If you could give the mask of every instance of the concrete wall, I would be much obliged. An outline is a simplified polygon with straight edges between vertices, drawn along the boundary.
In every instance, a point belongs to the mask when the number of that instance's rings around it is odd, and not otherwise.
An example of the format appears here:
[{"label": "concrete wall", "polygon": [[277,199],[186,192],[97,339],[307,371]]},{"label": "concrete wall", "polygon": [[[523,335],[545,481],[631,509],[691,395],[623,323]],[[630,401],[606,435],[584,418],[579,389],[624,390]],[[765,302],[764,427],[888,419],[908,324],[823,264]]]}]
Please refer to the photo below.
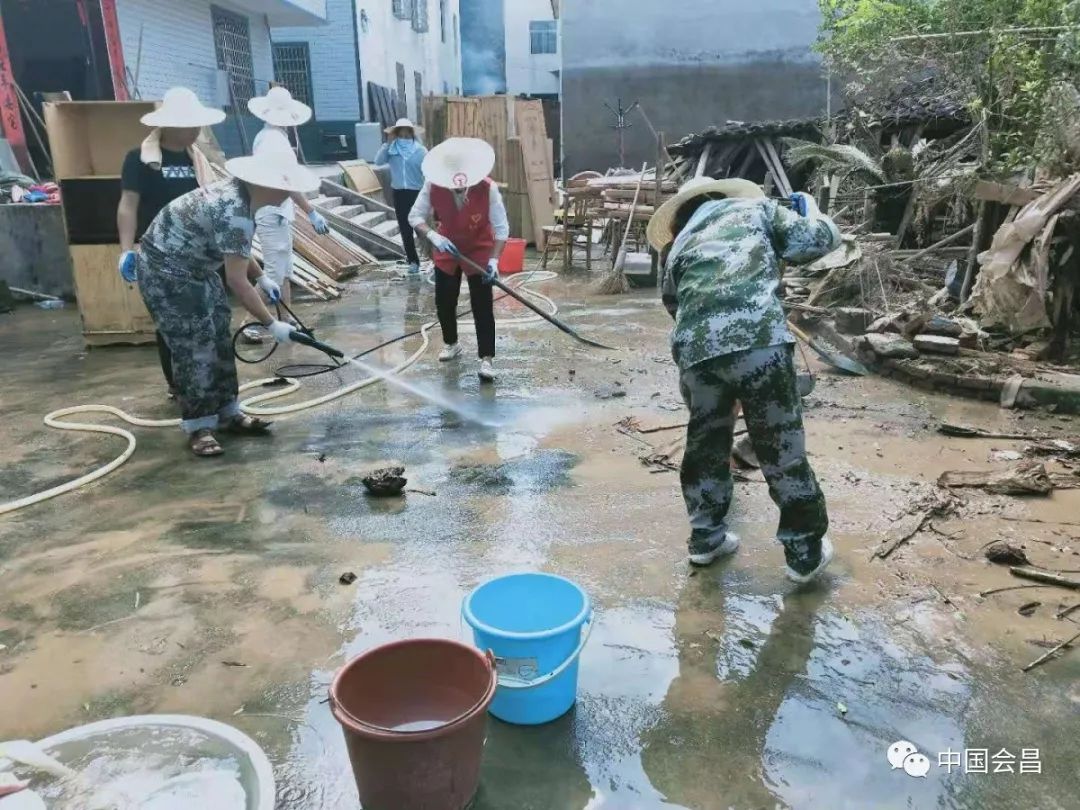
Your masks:
[{"label": "concrete wall", "polygon": [[42,205],[0,205],[0,278],[10,286],[65,298],[71,301],[74,297],[73,271],[61,207]]},{"label": "concrete wall", "polygon": [[[405,84],[408,115],[415,120],[420,117],[420,101],[416,98],[414,73],[419,72],[423,75],[423,95],[459,92],[461,85],[460,59],[454,45],[460,42],[453,28],[453,20],[459,16],[459,0],[416,0],[426,3],[428,8],[429,30],[425,34],[414,31],[410,21],[393,17],[391,0],[357,0],[357,12],[366,23],[361,25],[359,47],[363,82],[365,117],[370,117],[370,107],[367,97],[367,83],[372,82],[393,89],[398,87],[396,64],[401,63],[405,66]],[[445,43],[440,24],[440,8],[445,12]]]},{"label": "concrete wall", "polygon": [[[603,105],[638,101],[656,126],[672,140],[730,119],[747,121],[816,116],[825,112],[826,82],[818,59],[811,49],[818,28],[819,14],[816,0],[766,0],[753,5],[736,0],[685,0],[681,3],[655,3],[650,0],[564,0],[562,14],[563,84],[563,129],[566,170],[571,173],[588,168],[602,170],[619,163],[614,117]],[[633,113],[628,120],[634,127],[626,131],[627,165],[655,160],[655,142],[639,113]]]},{"label": "concrete wall", "polygon": [[310,55],[315,118],[320,121],[356,121],[362,118],[362,99],[357,76],[358,54],[354,13],[355,0],[326,0],[327,24],[323,26],[272,29],[273,42],[308,42]]},{"label": "concrete wall", "polygon": [[561,67],[561,54],[531,54],[530,21],[554,21],[550,0],[504,0],[506,91],[512,95],[540,95],[557,94],[559,90],[559,80],[557,74]]}]

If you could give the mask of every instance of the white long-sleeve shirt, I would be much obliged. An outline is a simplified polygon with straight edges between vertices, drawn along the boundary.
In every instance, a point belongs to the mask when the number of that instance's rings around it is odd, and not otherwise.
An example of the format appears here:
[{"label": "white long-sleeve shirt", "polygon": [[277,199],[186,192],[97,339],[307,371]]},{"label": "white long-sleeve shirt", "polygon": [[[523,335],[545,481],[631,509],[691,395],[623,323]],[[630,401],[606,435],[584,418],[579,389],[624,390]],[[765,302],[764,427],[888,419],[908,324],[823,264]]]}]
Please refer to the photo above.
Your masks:
[{"label": "white long-sleeve shirt", "polygon": [[[510,236],[510,229],[507,212],[501,193],[495,183],[490,183],[489,192],[489,220],[494,232],[495,241],[506,241]],[[428,224],[433,214],[433,209],[430,196],[431,186],[430,182],[425,182],[414,205],[411,210],[408,221],[413,228]],[[454,200],[459,209],[463,206],[464,202],[460,193],[454,191]]]}]

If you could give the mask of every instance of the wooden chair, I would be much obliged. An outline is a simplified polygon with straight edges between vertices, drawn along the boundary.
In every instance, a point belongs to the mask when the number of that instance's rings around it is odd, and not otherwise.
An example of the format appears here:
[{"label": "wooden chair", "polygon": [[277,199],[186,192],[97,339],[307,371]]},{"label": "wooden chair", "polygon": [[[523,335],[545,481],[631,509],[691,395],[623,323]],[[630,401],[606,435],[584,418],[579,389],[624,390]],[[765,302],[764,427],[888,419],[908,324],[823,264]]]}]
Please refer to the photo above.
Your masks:
[{"label": "wooden chair", "polygon": [[[572,265],[574,249],[585,251],[586,270],[591,272],[591,266],[593,243],[593,230],[596,224],[598,197],[588,194],[567,195],[563,210],[556,213],[557,223],[543,228],[545,235],[545,244],[541,259],[541,269],[546,269],[551,256],[557,250],[561,250],[563,255],[563,270],[568,268]],[[579,239],[585,237],[583,246]]]}]

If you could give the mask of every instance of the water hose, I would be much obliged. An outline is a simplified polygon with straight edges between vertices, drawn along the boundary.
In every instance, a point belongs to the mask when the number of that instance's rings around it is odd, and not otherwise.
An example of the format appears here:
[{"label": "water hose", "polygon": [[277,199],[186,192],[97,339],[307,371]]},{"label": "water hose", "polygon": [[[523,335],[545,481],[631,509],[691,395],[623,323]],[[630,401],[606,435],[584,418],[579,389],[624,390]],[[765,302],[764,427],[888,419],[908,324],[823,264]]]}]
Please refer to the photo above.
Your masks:
[{"label": "water hose", "polygon": [[[118,457],[82,476],[51,488],[16,500],[0,504],[0,515],[8,514],[73,491],[102,478],[123,465],[134,454],[137,444],[134,434],[121,427],[92,423],[63,421],[65,417],[93,413],[113,416],[133,426],[158,428],[180,426],[179,418],[154,420],[137,417],[111,405],[91,404],[63,408],[48,413],[43,420],[45,425],[56,430],[96,433],[118,436],[127,440],[127,447]],[[293,414],[331,402],[382,381],[384,376],[373,376],[354,382],[321,396],[295,404],[272,407],[264,404],[291,395],[302,386],[295,379],[287,379],[284,387],[280,386],[281,378],[273,377],[260,379],[240,386],[239,393],[274,386],[273,390],[252,397],[239,403],[243,412],[255,416],[283,416]],[[421,347],[385,373],[386,376],[400,374],[417,362],[430,346],[429,332],[439,321],[425,323],[418,332],[422,337]],[[549,271],[524,273],[517,289],[526,288],[529,284],[554,278],[556,274]],[[548,297],[534,290],[527,290],[527,294],[547,304],[552,314],[557,313],[557,305]],[[509,320],[496,320],[503,326],[537,321],[540,316],[533,315]],[[399,338],[387,343],[398,342]]]}]

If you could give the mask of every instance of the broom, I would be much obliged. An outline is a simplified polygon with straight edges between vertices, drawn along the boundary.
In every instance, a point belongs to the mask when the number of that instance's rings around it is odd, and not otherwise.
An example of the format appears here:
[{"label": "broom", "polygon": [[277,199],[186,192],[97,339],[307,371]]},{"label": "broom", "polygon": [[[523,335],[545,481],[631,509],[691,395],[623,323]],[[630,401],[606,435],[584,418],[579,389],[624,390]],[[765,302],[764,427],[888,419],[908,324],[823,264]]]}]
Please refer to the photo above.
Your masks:
[{"label": "broom", "polygon": [[629,292],[630,284],[623,272],[627,254],[627,247],[647,166],[647,162],[642,167],[632,204],[629,212],[626,230],[615,259],[612,271],[597,283],[594,288],[595,293],[607,295]]}]

